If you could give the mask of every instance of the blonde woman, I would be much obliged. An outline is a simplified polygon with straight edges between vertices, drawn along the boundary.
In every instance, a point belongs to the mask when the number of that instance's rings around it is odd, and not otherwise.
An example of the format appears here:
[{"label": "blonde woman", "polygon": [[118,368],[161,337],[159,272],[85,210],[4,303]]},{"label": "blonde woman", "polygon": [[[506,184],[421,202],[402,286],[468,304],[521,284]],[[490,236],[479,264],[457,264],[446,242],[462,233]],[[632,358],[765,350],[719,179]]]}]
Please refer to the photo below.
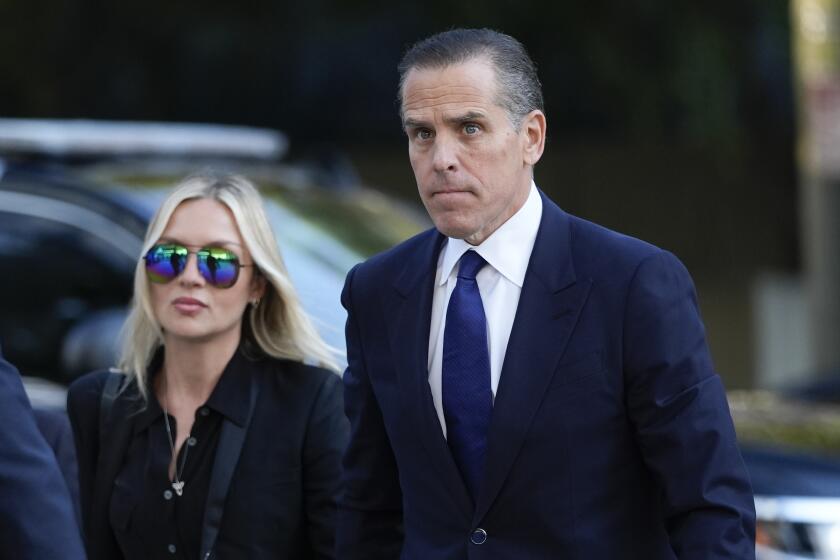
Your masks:
[{"label": "blonde woman", "polygon": [[241,176],[204,176],[188,177],[168,196],[150,223],[135,275],[135,296],[125,330],[125,342],[118,370],[91,373],[72,384],[67,401],[78,450],[82,509],[88,555],[91,560],[331,558],[334,539],[334,514],[341,455],[348,435],[340,383],[331,349],[323,342],[301,308],[280,255],[257,189]]}]

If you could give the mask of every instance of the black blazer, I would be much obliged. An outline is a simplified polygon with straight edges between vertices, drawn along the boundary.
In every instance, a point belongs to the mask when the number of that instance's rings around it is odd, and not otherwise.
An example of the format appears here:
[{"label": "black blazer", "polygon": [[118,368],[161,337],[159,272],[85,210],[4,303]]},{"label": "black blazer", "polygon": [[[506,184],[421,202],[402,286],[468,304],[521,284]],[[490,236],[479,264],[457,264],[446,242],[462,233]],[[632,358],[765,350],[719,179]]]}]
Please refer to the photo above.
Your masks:
[{"label": "black blazer", "polygon": [[69,493],[53,453],[38,428],[18,372],[13,366],[0,357],[0,559],[33,560],[63,559],[72,560],[84,560],[84,552]]},{"label": "black blazer", "polygon": [[[264,358],[253,362],[248,370],[250,396],[249,413],[240,423],[224,418],[206,501],[202,534],[201,559],[333,558],[335,502],[339,482],[340,460],[348,435],[348,425],[342,410],[342,390],[340,378],[331,372],[292,361]],[[107,427],[100,450],[100,400],[109,372],[101,371],[86,375],[72,384],[68,394],[68,409],[75,436],[78,456],[82,514],[89,558],[93,560],[115,560],[122,557],[109,517],[111,494],[133,431],[133,415],[139,407],[136,386],[132,381],[115,399],[105,423]],[[130,523],[130,510],[121,522]]]}]

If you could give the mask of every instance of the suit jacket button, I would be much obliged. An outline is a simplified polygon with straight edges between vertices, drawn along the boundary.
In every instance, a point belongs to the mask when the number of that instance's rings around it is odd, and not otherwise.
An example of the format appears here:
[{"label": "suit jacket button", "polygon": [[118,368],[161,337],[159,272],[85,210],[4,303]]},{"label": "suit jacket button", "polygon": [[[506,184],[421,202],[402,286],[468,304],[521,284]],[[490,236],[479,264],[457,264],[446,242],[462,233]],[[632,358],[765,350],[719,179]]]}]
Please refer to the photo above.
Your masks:
[{"label": "suit jacket button", "polygon": [[478,545],[485,543],[487,539],[487,533],[483,528],[475,529],[471,535],[470,539],[473,544]]}]

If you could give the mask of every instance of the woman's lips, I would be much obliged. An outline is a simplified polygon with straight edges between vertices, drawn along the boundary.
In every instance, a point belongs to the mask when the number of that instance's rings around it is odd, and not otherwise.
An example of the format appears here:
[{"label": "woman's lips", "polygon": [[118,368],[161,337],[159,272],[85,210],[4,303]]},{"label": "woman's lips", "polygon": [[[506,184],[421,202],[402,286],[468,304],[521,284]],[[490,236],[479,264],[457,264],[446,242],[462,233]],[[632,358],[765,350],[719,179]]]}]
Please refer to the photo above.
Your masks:
[{"label": "woman's lips", "polygon": [[188,315],[194,315],[201,311],[204,308],[208,306],[202,302],[194,298],[183,297],[173,300],[173,305],[180,313]]}]

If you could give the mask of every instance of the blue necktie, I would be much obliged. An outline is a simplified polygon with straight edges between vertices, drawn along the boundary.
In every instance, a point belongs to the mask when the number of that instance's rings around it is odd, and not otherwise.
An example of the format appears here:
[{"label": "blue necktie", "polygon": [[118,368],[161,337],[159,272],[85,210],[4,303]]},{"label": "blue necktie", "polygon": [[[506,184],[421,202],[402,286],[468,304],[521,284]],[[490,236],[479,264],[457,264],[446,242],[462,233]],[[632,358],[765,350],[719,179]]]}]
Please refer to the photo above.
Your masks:
[{"label": "blue necktie", "polygon": [[490,380],[490,367],[485,312],[476,280],[477,272],[488,263],[477,253],[470,249],[461,257],[456,285],[451,295],[447,309],[444,336],[442,366],[442,401],[447,430],[447,440],[454,459],[472,496],[476,501],[483,477],[489,424],[492,410],[492,396]]}]

